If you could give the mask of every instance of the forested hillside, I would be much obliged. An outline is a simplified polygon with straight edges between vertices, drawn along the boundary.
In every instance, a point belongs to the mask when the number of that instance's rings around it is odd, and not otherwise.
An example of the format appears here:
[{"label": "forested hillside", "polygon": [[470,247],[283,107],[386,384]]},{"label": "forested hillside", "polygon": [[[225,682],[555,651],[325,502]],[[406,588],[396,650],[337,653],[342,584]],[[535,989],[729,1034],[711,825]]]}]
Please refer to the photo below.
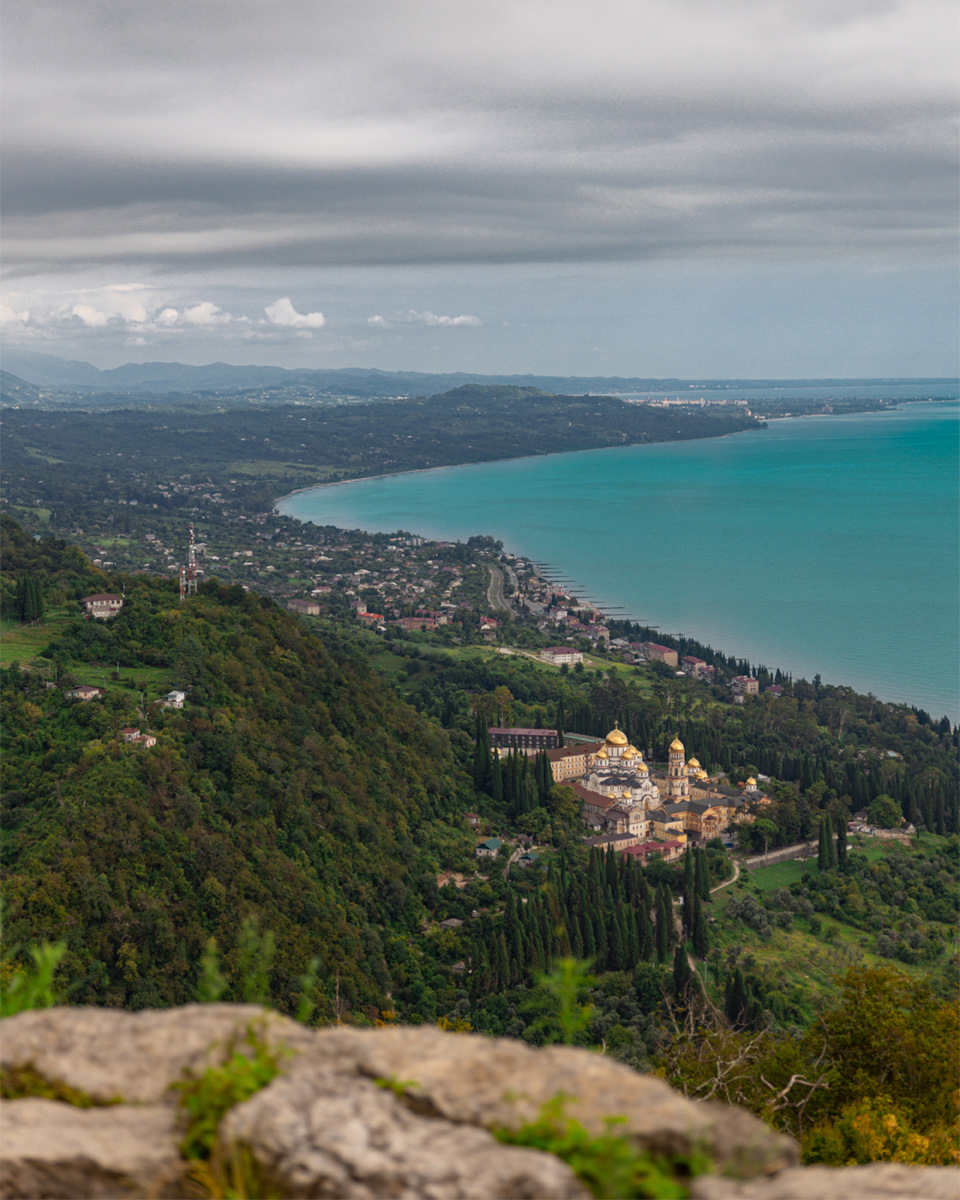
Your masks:
[{"label": "forested hillside", "polygon": [[[5,567],[32,573],[63,592],[68,605],[90,590],[126,590],[123,611],[107,624],[77,618],[62,625],[48,652],[50,672],[99,685],[114,665],[139,668],[151,686],[142,707],[139,687],[107,685],[105,698],[85,704],[10,663],[2,674],[5,914],[7,945],[65,938],[68,948],[63,970],[71,1001],[134,1007],[166,1005],[192,998],[205,944],[216,936],[229,979],[261,951],[269,931],[277,942],[270,993],[280,1008],[295,1006],[309,962],[320,957],[319,1005],[330,1016],[337,993],[344,1007],[380,1009],[391,986],[390,960],[395,935],[415,933],[424,914],[419,881],[426,874],[432,883],[439,863],[470,854],[471,844],[458,815],[468,804],[445,734],[380,685],[363,661],[323,645],[270,600],[212,584],[180,608],[175,587],[149,578],[106,580],[69,549],[32,541],[7,521],[3,523]],[[189,702],[182,712],[149,702],[166,682],[188,690]],[[156,733],[157,745],[148,749],[124,743],[118,732],[126,726]]]}]

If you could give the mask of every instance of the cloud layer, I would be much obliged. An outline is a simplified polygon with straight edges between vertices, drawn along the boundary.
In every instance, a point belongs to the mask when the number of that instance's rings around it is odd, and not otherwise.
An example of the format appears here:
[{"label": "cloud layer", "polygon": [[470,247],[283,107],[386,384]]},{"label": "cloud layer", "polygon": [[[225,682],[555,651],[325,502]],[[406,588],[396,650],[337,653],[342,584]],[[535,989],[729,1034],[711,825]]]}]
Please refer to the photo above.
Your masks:
[{"label": "cloud layer", "polygon": [[[518,268],[554,264],[686,270],[684,264],[861,263],[864,271],[927,267],[955,253],[957,210],[955,0],[738,0],[576,0],[386,0],[264,3],[260,0],[141,0],[9,0],[5,6],[4,260],[13,293],[5,299],[8,329],[126,331],[153,338],[183,334],[259,339],[326,337],[344,313],[316,281],[351,270],[351,326],[356,337],[413,338],[448,327],[491,331],[500,324],[464,293],[441,295],[421,282],[475,267],[516,283]],[[82,291],[138,277],[157,294],[113,291],[108,305]],[[404,295],[383,272],[404,272],[416,283]],[[597,314],[600,330],[621,318]]]},{"label": "cloud layer", "polygon": [[588,9],[569,0],[332,4],[213,1],[205,5],[11,0],[6,16],[6,86],[34,102],[7,105],[5,204],[9,264],[149,263],[186,269],[205,263],[349,264],[638,258],[697,253],[820,255],[850,251],[933,252],[952,236],[956,197],[952,119],[955,107],[952,3],[936,0],[851,0],[788,6],[769,0],[604,0]]}]

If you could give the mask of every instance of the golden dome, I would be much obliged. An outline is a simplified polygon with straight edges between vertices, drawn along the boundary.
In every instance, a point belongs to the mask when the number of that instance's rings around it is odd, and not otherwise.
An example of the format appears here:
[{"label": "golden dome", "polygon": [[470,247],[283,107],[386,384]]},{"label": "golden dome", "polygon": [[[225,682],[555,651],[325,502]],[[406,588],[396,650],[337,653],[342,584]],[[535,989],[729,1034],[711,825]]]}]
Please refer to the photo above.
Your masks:
[{"label": "golden dome", "polygon": [[687,761],[687,766],[696,769],[700,768],[700,763],[696,757],[692,757]]},{"label": "golden dome", "polygon": [[632,745],[628,745],[621,757],[624,759],[632,759],[637,757],[637,752]]},{"label": "golden dome", "polygon": [[707,780],[709,777],[707,772],[702,767],[696,772],[698,780]]},{"label": "golden dome", "polygon": [[683,752],[684,748],[683,743],[679,741],[676,737],[671,744],[669,748],[671,752]]},{"label": "golden dome", "polygon": [[629,744],[626,736],[618,727],[618,722],[615,722],[615,726],[613,730],[609,732],[605,739],[607,744],[613,746],[625,746]]},{"label": "golden dome", "polygon": [[604,759],[608,758],[606,750],[601,747],[601,749],[597,751],[595,757]]},{"label": "golden dome", "polygon": [[747,786],[752,786],[750,785],[756,786],[756,779],[750,776],[747,780]]},{"label": "golden dome", "polygon": [[624,799],[632,799],[632,792],[628,789],[624,789],[622,797]]},{"label": "golden dome", "polygon": [[635,769],[639,772],[649,773],[647,765],[645,763],[641,762]]}]

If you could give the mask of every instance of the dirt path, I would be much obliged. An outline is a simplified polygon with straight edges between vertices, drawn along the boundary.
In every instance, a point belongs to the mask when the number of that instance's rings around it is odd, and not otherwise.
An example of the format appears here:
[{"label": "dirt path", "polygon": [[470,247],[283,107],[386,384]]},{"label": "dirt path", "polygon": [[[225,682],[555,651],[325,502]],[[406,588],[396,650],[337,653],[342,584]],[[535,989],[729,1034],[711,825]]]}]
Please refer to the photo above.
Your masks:
[{"label": "dirt path", "polygon": [[734,870],[734,875],[729,879],[724,881],[710,889],[711,894],[716,891],[736,882],[739,878],[740,872],[740,867],[736,860],[733,860]]}]

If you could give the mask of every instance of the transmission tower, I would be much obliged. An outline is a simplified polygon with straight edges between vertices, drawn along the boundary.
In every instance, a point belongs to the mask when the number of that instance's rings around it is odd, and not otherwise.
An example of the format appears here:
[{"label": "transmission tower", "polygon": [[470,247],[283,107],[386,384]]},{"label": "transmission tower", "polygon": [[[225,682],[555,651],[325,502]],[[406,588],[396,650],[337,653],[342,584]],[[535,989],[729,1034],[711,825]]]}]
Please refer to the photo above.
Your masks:
[{"label": "transmission tower", "polygon": [[196,555],[194,524],[191,522],[189,528],[189,539],[188,556],[186,574],[186,595],[196,594],[197,588]]}]

